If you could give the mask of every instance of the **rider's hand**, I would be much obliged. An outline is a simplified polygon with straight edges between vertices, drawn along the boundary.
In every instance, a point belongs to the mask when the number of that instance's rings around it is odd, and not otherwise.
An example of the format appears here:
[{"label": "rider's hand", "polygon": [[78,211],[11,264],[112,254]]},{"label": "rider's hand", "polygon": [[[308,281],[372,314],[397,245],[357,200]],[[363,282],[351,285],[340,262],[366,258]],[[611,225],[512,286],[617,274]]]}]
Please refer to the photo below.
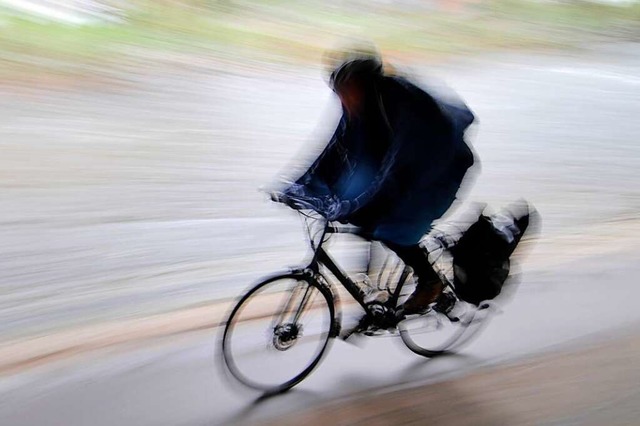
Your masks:
[{"label": "rider's hand", "polygon": [[293,183],[288,186],[281,191],[273,191],[269,193],[271,200],[275,202],[287,204],[292,198],[297,198],[305,195],[306,191],[304,186],[299,184]]},{"label": "rider's hand", "polygon": [[285,196],[284,193],[276,191],[272,191],[268,193],[272,201],[277,202],[279,203],[284,201]]},{"label": "rider's hand", "polygon": [[348,215],[351,210],[351,203],[347,200],[337,200],[331,205],[330,205],[326,212],[326,216],[327,220],[332,221],[345,221]]},{"label": "rider's hand", "polygon": [[300,184],[294,183],[293,183],[287,187],[284,191],[284,194],[288,196],[299,197],[306,196],[308,192],[305,186]]}]

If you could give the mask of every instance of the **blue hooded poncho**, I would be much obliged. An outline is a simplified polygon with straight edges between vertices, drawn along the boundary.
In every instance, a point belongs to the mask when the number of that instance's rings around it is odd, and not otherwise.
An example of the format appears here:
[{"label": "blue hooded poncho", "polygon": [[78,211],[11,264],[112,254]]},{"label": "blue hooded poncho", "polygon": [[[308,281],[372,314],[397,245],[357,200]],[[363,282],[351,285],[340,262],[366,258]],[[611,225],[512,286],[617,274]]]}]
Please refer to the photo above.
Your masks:
[{"label": "blue hooded poncho", "polygon": [[430,229],[433,221],[441,217],[451,206],[467,170],[474,162],[473,153],[464,141],[464,132],[474,120],[474,116],[465,105],[448,102],[430,95],[404,78],[384,76],[376,83],[377,95],[371,98],[360,118],[350,118],[344,113],[334,134],[326,148],[297,182],[316,195],[332,194],[349,201],[352,207],[347,221],[364,228],[376,239],[402,245],[416,244]]}]

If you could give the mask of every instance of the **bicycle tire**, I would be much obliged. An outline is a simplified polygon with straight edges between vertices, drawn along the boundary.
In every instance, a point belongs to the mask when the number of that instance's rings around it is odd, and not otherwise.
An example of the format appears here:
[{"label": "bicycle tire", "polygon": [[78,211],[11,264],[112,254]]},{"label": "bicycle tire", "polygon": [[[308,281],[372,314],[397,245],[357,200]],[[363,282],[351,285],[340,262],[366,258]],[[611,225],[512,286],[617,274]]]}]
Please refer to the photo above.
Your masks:
[{"label": "bicycle tire", "polygon": [[[248,387],[269,393],[277,393],[285,391],[298,384],[316,368],[330,345],[331,340],[336,334],[335,308],[333,296],[329,288],[319,282],[314,278],[301,273],[286,273],[272,276],[262,280],[242,296],[229,315],[225,325],[222,341],[222,356],[227,369],[235,379]],[[286,291],[280,292],[272,288],[287,281],[300,285],[306,297],[306,291],[320,295],[320,306],[303,304],[302,299],[296,309],[302,307],[299,315],[317,314],[326,309],[326,319],[321,326],[324,330],[319,330],[317,346],[307,361],[291,375],[283,373],[284,378],[274,378],[270,380],[262,380],[254,377],[257,373],[278,376],[280,366],[268,365],[261,367],[254,362],[240,365],[234,350],[243,334],[237,335],[238,327],[243,321],[242,315],[252,301],[259,307],[264,309],[262,313],[249,313],[248,318],[244,318],[243,328],[256,328],[267,332],[267,355],[284,353],[300,344],[298,336],[293,343],[283,342],[277,331],[286,326],[299,328],[300,338],[305,337],[305,325],[286,323],[283,318],[291,314],[288,310],[289,305],[295,306],[296,301],[291,302],[296,296],[297,287],[293,287],[290,293]],[[276,299],[286,300],[285,304],[272,312],[269,306],[274,304],[266,298],[255,300],[266,293]],[[264,356],[256,362],[268,364]],[[299,360],[294,361],[288,365],[300,364]],[[290,343],[290,348],[284,347]],[[312,343],[307,340],[304,344]],[[268,352],[275,349],[277,352]],[[254,373],[247,372],[252,369]],[[312,327],[318,327],[314,323]]]},{"label": "bicycle tire", "polygon": [[[490,304],[486,303],[474,308],[469,307],[470,310],[465,317],[461,318],[457,321],[452,321],[445,315],[432,311],[422,316],[406,320],[399,323],[398,328],[400,336],[403,342],[412,352],[425,357],[435,357],[443,355],[455,353],[464,346],[468,344],[484,330],[490,319]],[[453,327],[453,331],[449,337],[443,339],[444,341],[436,344],[434,343],[428,345],[417,341],[416,337],[420,332],[413,333],[408,326],[408,322],[413,321],[423,321],[430,315],[434,318],[438,316],[435,321],[441,320]]]}]

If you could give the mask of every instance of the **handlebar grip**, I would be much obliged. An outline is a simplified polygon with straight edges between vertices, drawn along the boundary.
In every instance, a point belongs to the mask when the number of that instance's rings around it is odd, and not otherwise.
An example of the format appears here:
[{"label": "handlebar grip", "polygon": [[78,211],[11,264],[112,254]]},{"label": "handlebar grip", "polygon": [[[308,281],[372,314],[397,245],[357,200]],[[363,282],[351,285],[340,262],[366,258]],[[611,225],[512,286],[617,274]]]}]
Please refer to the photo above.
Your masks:
[{"label": "handlebar grip", "polygon": [[290,195],[283,192],[273,191],[269,193],[272,201],[285,204],[295,210],[313,210],[326,217],[326,208],[322,205],[326,202],[317,197],[309,196],[302,196]]},{"label": "handlebar grip", "polygon": [[303,201],[289,196],[285,193],[276,191],[273,191],[269,193],[272,201],[284,204],[296,210],[300,209],[309,208]]},{"label": "handlebar grip", "polygon": [[284,194],[284,193],[276,191],[272,191],[268,193],[272,201],[277,202],[283,202]]}]

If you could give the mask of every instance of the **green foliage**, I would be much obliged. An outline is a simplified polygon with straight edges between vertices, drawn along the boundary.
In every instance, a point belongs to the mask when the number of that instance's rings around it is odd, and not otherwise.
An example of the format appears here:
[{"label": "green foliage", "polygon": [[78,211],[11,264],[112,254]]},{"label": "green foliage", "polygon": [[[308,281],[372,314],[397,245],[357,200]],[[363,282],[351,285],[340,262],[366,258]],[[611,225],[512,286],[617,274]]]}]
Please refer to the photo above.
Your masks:
[{"label": "green foliage", "polygon": [[564,2],[546,2],[522,0],[490,0],[466,5],[456,11],[415,9],[387,6],[360,8],[340,2],[320,2],[305,0],[216,0],[150,1],[136,0],[124,23],[82,26],[28,19],[0,10],[0,48],[7,64],[33,61],[39,65],[34,69],[63,68],[65,63],[79,64],[86,63],[107,65],[125,60],[136,52],[175,53],[190,54],[195,53],[249,55],[272,60],[317,60],[321,51],[343,36],[363,35],[376,41],[384,49],[411,55],[444,55],[496,49],[541,46],[569,46],[594,35],[639,34],[640,3],[629,6],[613,6],[580,1]]}]

